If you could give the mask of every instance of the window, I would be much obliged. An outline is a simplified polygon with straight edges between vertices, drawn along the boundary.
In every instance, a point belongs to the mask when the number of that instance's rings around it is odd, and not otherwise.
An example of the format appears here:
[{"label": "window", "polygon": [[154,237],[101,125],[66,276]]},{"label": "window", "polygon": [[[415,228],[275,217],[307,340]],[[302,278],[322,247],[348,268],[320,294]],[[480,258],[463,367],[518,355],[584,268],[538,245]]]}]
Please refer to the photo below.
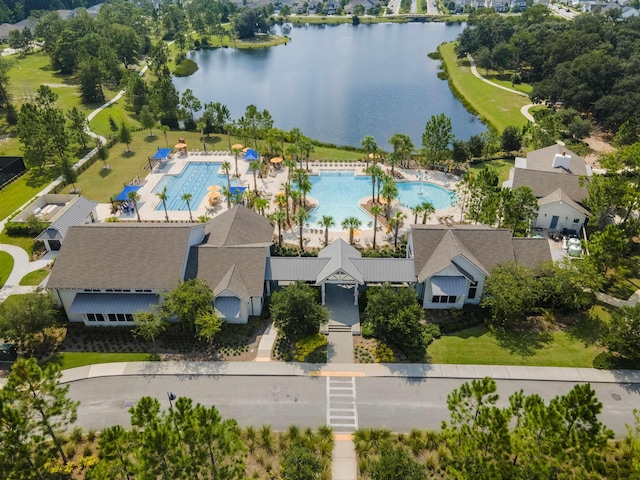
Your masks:
[{"label": "window", "polygon": [[433,296],[432,299],[432,303],[439,303],[440,301],[440,297],[438,296]]},{"label": "window", "polygon": [[441,295],[443,296],[434,295],[432,298],[432,303],[456,303],[457,297],[455,296],[451,296]]},{"label": "window", "polygon": [[95,315],[93,314],[86,314],[87,321],[91,322],[96,321]]},{"label": "window", "polygon": [[108,314],[108,317],[109,321],[113,322],[117,321],[117,315],[115,314]]},{"label": "window", "polygon": [[574,218],[573,221],[573,223],[580,223],[580,220],[578,218]]},{"label": "window", "polygon": [[470,299],[474,299],[476,298],[477,288],[478,282],[471,282],[470,284],[468,293],[467,298]]},{"label": "window", "polygon": [[448,299],[448,303],[456,303],[457,297],[455,296],[449,296]]},{"label": "window", "polygon": [[99,314],[95,314],[96,320],[100,322],[105,321],[105,316],[103,314],[97,313]]}]

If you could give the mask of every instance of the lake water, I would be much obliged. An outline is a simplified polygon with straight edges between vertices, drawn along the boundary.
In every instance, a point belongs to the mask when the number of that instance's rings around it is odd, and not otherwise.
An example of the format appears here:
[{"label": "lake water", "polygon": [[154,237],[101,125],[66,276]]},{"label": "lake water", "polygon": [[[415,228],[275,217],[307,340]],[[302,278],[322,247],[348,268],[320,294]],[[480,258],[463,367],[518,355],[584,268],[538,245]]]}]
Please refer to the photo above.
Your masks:
[{"label": "lake water", "polygon": [[265,49],[239,50],[228,48],[190,52],[189,57],[199,64],[199,70],[191,76],[173,79],[180,93],[189,87],[203,103],[218,101],[228,106],[233,118],[241,117],[249,104],[269,110],[275,121],[275,126],[287,130],[298,126],[306,136],[334,144],[359,146],[364,135],[373,135],[380,146],[389,149],[386,141],[395,133],[409,134],[417,148],[421,145],[421,137],[427,120],[434,114],[444,113],[452,119],[453,129],[457,138],[464,139],[486,130],[478,118],[470,114],[451,92],[446,81],[437,78],[440,62],[426,56],[444,42],[454,40],[464,28],[464,24],[425,23],[393,24],[393,23],[353,25],[347,24],[328,26],[309,25],[292,28],[289,34],[292,40],[289,44]]}]

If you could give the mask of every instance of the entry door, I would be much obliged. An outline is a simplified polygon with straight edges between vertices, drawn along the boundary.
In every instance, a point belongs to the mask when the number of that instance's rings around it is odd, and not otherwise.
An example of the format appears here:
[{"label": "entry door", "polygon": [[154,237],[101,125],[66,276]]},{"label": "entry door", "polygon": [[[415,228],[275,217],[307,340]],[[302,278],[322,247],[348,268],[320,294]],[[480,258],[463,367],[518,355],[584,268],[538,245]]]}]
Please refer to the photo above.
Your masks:
[{"label": "entry door", "polygon": [[552,218],[549,229],[556,229],[559,218],[559,216],[554,215]]}]

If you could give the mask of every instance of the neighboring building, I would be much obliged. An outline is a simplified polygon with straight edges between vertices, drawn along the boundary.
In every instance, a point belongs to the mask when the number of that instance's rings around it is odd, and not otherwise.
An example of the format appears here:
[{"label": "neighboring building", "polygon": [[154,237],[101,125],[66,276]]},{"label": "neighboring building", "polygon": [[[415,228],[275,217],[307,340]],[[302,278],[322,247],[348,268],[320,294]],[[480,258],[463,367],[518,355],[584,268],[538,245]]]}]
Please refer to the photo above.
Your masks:
[{"label": "neighboring building", "polygon": [[407,247],[407,257],[413,259],[417,284],[416,291],[425,309],[438,309],[461,308],[465,304],[478,304],[483,294],[485,280],[496,265],[512,261],[531,267],[536,267],[551,258],[548,240],[543,238],[513,238],[509,230],[476,225],[455,225],[450,227],[443,225],[413,225],[409,235]]},{"label": "neighboring building", "polygon": [[84,197],[76,197],[67,203],[51,220],[51,225],[44,230],[36,239],[44,242],[47,251],[58,251],[61,247],[69,227],[96,222],[98,219],[96,209],[98,202],[92,201]]},{"label": "neighboring building", "polygon": [[332,15],[336,14],[340,6],[340,4],[333,0],[328,1],[325,6],[326,15]]},{"label": "neighboring building", "polygon": [[509,179],[502,184],[504,188],[515,188],[521,186],[529,186],[537,198],[540,207],[535,224],[535,228],[579,231],[587,220],[589,213],[585,207],[584,202],[588,195],[586,188],[580,183],[580,177],[592,177],[592,169],[582,158],[564,147],[556,144],[542,149],[530,152],[526,158],[516,157],[515,166],[511,169]]}]

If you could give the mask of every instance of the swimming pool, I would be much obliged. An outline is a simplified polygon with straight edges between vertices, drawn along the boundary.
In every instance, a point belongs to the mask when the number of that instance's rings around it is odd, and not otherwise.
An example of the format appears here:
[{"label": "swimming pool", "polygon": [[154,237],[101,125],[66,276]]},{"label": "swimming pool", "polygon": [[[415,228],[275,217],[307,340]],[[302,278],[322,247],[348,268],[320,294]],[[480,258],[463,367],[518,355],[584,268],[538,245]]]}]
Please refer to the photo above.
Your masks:
[{"label": "swimming pool", "polygon": [[[166,185],[168,198],[166,202],[167,210],[177,210],[184,211],[188,210],[186,202],[180,197],[185,193],[191,193],[192,197],[190,201],[191,209],[196,210],[208,192],[207,187],[214,184],[222,186],[226,186],[226,176],[223,174],[218,174],[221,166],[221,162],[189,162],[179,175],[165,175],[151,191],[155,194],[160,193]],[[163,210],[162,201],[157,205],[156,210]]]},{"label": "swimming pool", "polygon": [[[320,176],[311,176],[312,189],[309,195],[318,200],[318,207],[312,211],[308,223],[317,227],[323,216],[332,216],[335,223],[334,230],[342,230],[341,224],[347,218],[353,216],[360,220],[365,229],[373,219],[357,205],[363,197],[370,197],[372,192],[371,178],[367,176],[355,176],[353,169],[344,171],[322,171]],[[430,201],[436,209],[443,209],[451,206],[453,193],[436,185],[425,182],[400,182],[396,184],[399,192],[398,200],[402,203],[411,207],[426,201]]]}]

